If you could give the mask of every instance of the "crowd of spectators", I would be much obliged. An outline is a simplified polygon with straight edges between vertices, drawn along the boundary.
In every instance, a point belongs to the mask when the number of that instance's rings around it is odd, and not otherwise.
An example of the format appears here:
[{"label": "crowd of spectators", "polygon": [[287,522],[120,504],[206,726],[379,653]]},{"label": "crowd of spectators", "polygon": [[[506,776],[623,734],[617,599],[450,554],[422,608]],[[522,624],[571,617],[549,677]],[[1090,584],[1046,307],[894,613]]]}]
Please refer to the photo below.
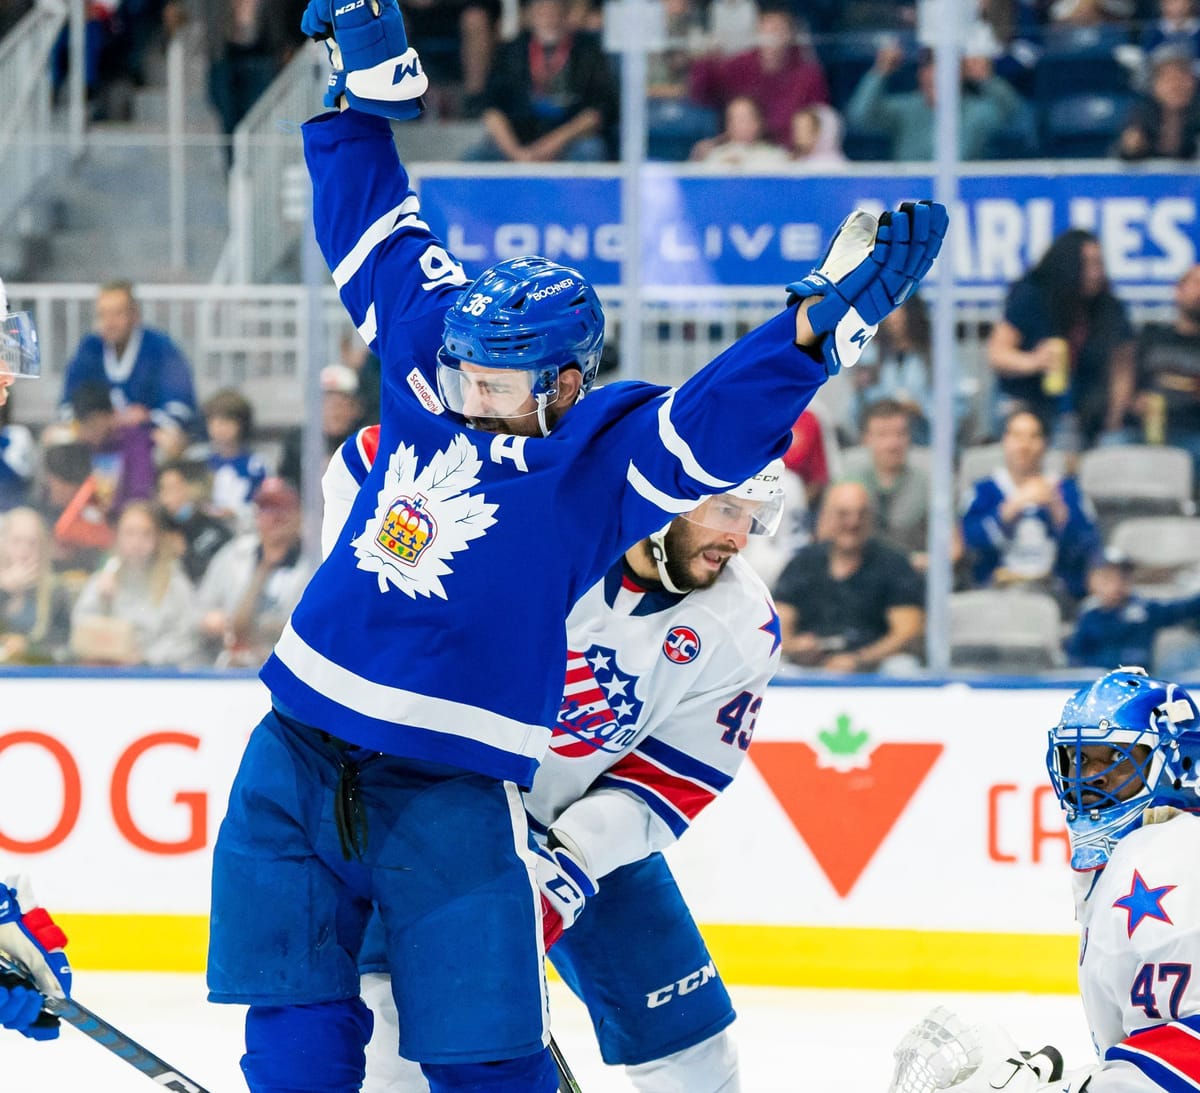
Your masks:
[{"label": "crowd of spectators", "polygon": [[[933,62],[939,0],[662,0],[666,44],[648,57],[651,158],[707,161],[725,169],[777,167],[798,163],[821,169],[848,159],[924,160],[933,156],[935,98]],[[959,151],[965,160],[1045,156],[1195,159],[1200,125],[1197,60],[1200,55],[1200,21],[1195,0],[965,0]],[[400,6],[431,75],[430,112],[442,118],[482,119],[481,136],[467,158],[524,162],[612,159],[618,154],[619,78],[615,58],[604,50],[602,0],[520,0],[516,33],[506,40],[501,0],[406,0]],[[209,99],[224,134],[229,134],[303,41],[298,28],[304,0],[123,0],[88,4],[87,83],[102,115],[103,89],[114,81],[144,84],[148,49],[191,23],[207,55]],[[10,28],[31,4],[25,0],[2,0],[0,26]],[[66,75],[65,36],[53,62],[60,86]]]},{"label": "crowd of spectators", "polygon": [[[143,325],[131,285],[116,282],[101,286],[95,300],[94,332],[84,338],[63,371],[60,418],[35,431],[9,420],[20,393],[0,405],[0,663],[70,663],[157,666],[256,666],[267,656],[310,575],[314,559],[302,551],[301,467],[299,437],[276,437],[270,462],[261,449],[251,403],[237,389],[220,389],[197,405],[190,363],[168,334]],[[378,413],[377,361],[347,348],[346,357],[322,370],[322,428],[326,456]]]},{"label": "crowd of spectators", "polygon": [[[63,367],[60,418],[36,430],[12,420],[12,402],[0,408],[0,658],[9,661],[252,666],[270,649],[313,563],[301,550],[300,431],[258,437],[251,402],[237,389],[222,389],[197,402],[189,363],[168,333],[145,327],[131,286],[117,281],[99,287],[94,326]],[[1173,628],[1172,668],[1200,669],[1200,637],[1177,633],[1200,619],[1200,557],[1171,573],[1147,571],[1137,560],[1112,553],[1122,511],[1098,511],[1076,471],[1091,452],[1109,448],[1175,451],[1200,482],[1200,264],[1179,276],[1170,320],[1134,328],[1110,287],[1096,237],[1074,228],[1060,235],[1028,274],[1016,281],[986,344],[994,380],[992,404],[964,430],[965,399],[956,408],[962,467],[950,548],[955,590],[991,588],[1051,596],[1062,618],[1062,650],[1076,664],[1102,668],[1115,656],[1151,661],[1159,631]],[[911,673],[922,665],[930,504],[931,354],[927,305],[917,296],[888,319],[858,367],[835,386],[846,395],[840,411],[819,401],[798,419],[786,457],[789,512],[780,536],[747,552],[780,601],[785,662],[797,669]],[[321,432],[325,457],[378,412],[378,361],[347,340],[342,358],[321,370]],[[1195,496],[1190,493],[1168,510],[1195,521]]]},{"label": "crowd of spectators", "polygon": [[[933,46],[939,0],[849,0],[840,4],[766,0],[664,0],[665,47],[649,56],[650,156],[710,163],[723,169],[772,168],[795,162],[823,169],[847,159],[925,160],[933,157],[936,101]],[[1195,158],[1200,112],[1196,75],[1200,27],[1193,0],[976,0],[968,5],[961,76],[960,154],[966,159],[1033,157],[1039,155]],[[603,5],[569,0],[521,0],[521,30],[513,41],[500,41],[494,11],[458,0],[425,0],[411,12],[421,24],[439,10],[443,32],[458,28],[459,61],[445,71],[462,82],[460,116],[484,118],[486,138],[468,158],[536,161],[616,157],[619,86],[614,58],[602,52]]]}]

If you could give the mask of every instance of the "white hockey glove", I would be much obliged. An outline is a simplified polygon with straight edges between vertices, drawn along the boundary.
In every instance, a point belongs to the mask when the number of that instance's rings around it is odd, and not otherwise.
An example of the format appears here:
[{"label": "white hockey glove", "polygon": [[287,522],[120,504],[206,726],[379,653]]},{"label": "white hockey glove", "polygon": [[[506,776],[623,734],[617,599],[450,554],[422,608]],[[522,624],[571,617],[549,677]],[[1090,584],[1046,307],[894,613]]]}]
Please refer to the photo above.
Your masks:
[{"label": "white hockey glove", "polygon": [[787,286],[789,305],[810,296],[823,297],[807,311],[807,319],[816,335],[829,334],[819,346],[829,376],[856,363],[876,332],[880,320],[905,301],[928,272],[939,251],[949,223],[946,207],[934,202],[903,203],[896,212],[885,212],[878,220],[861,209],[849,215],[836,232],[820,264],[804,278]]},{"label": "white hockey glove", "polygon": [[588,874],[576,852],[561,843],[552,831],[547,847],[538,849],[536,877],[541,894],[544,946],[547,951],[577,919],[584,908],[586,900],[598,892],[598,883]]},{"label": "white hockey glove", "polygon": [[1040,1093],[1048,1083],[1060,1083],[1063,1076],[1063,1061],[1060,1051],[1048,1045],[1035,1052],[1024,1052],[1018,1049],[1006,1031],[998,1026],[985,1026],[978,1029],[983,1045],[983,1061],[975,1074],[960,1084],[950,1087],[957,1093],[993,1093],[998,1090],[1007,1093]]},{"label": "white hockey glove", "polygon": [[0,1024],[35,1039],[51,1039],[58,1035],[58,1019],[42,1012],[43,997],[62,999],[70,995],[71,971],[63,949],[67,942],[66,936],[44,909],[38,906],[27,877],[21,876],[0,884],[0,951],[27,971],[32,978],[9,972],[0,973]]},{"label": "white hockey glove", "polygon": [[351,108],[389,118],[406,119],[417,117],[424,109],[423,96],[428,89],[428,79],[417,52],[410,47],[397,0],[310,0],[302,19],[301,29],[304,34],[320,41],[334,40],[328,47],[332,71],[324,102],[332,109],[343,92]]}]

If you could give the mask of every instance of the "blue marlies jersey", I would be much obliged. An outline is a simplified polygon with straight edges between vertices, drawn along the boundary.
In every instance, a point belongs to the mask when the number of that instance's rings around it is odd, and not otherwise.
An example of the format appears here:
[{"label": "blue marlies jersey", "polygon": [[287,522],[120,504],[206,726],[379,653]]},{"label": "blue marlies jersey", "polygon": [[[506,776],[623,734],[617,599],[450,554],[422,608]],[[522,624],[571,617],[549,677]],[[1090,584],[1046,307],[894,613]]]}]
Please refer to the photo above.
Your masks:
[{"label": "blue marlies jersey", "polygon": [[738,342],[676,390],[630,381],[596,390],[566,414],[549,437],[529,438],[476,431],[445,410],[437,394],[435,363],[447,310],[467,282],[461,268],[423,222],[385,121],[350,111],[315,118],[303,127],[318,239],[351,317],[383,363],[379,454],[333,547],[307,588],[261,674],[278,704],[300,720],[370,749],[461,767],[528,786],[548,743],[561,697],[561,666],[566,660],[565,620],[573,604],[625,549],[697,502],[749,477],[787,448],[791,425],[825,378],[824,367],[794,346],[794,314],[785,311]]}]

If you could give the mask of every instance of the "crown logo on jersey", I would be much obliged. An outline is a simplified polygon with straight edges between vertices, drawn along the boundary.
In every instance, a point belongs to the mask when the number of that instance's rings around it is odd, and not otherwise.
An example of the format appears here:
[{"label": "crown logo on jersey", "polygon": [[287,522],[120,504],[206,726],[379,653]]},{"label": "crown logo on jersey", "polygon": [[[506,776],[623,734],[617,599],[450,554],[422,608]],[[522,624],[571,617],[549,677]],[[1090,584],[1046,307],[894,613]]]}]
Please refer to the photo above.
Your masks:
[{"label": "crown logo on jersey", "polygon": [[483,460],[464,434],[457,434],[446,449],[435,452],[424,468],[420,467],[414,446],[401,445],[389,458],[375,510],[352,543],[360,569],[376,574],[380,593],[395,588],[414,598],[421,596],[449,597],[443,578],[452,574],[451,556],[468,548],[470,542],[484,535],[494,523],[498,506],[487,502],[482,494],[467,492],[478,483]]},{"label": "crown logo on jersey", "polygon": [[421,556],[436,538],[437,526],[431,515],[424,509],[428,499],[419,494],[415,498],[402,496],[393,501],[389,508],[377,537],[377,543],[394,556],[404,565],[416,565]]}]

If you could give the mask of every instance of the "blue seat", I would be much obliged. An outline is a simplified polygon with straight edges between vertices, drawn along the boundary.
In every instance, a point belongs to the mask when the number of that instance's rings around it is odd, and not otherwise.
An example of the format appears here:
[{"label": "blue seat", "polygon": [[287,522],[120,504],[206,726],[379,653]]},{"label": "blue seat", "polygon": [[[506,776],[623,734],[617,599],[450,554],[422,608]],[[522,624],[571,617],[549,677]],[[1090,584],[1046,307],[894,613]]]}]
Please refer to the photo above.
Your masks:
[{"label": "blue seat", "polygon": [[1030,105],[1023,103],[1016,114],[1005,127],[994,133],[989,137],[985,145],[982,158],[990,160],[1006,160],[1034,158],[1040,155],[1040,142],[1038,134],[1036,113]]},{"label": "blue seat", "polygon": [[892,159],[893,137],[886,132],[848,127],[843,137],[843,151],[848,160],[874,162],[887,161]]},{"label": "blue seat", "polygon": [[715,110],[695,104],[685,99],[653,98],[647,101],[647,118],[648,138],[647,157],[653,160],[680,162],[687,160],[693,146],[699,140],[716,136],[721,130],[720,116]]},{"label": "blue seat", "polygon": [[1107,155],[1123,126],[1134,97],[1128,93],[1093,93],[1061,97],[1049,104],[1042,114],[1042,146],[1044,154],[1054,157],[1073,158],[1101,157]]},{"label": "blue seat", "polygon": [[1060,97],[1089,93],[1113,93],[1129,91],[1130,85],[1129,71],[1110,51],[1097,52],[1047,52],[1040,57],[1034,71],[1034,97],[1039,103],[1047,104]]}]

